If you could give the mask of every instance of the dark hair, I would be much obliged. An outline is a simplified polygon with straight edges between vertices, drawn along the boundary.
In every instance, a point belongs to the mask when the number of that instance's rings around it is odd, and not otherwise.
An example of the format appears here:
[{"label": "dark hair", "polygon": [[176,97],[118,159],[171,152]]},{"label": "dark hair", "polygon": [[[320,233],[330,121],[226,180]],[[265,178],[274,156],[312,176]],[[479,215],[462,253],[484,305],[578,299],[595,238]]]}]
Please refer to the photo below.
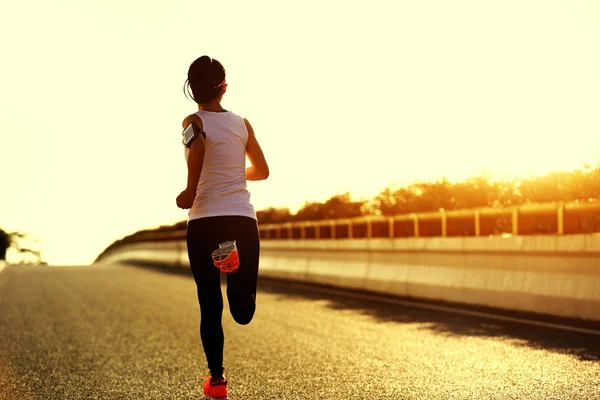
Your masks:
[{"label": "dark hair", "polygon": [[188,72],[188,77],[184,85],[184,93],[193,99],[197,104],[207,104],[217,96],[225,82],[225,70],[220,62],[205,55],[195,60],[190,66]]}]

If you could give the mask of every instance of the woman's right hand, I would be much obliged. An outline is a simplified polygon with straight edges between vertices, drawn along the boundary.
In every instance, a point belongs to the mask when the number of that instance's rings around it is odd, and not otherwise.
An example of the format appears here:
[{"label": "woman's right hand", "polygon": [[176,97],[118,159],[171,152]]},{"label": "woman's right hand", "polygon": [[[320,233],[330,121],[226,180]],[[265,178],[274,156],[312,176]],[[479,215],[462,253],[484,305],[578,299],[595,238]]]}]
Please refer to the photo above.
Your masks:
[{"label": "woman's right hand", "polygon": [[176,203],[179,208],[185,209],[189,209],[192,207],[196,192],[192,191],[193,190],[186,189],[180,193],[176,200]]}]

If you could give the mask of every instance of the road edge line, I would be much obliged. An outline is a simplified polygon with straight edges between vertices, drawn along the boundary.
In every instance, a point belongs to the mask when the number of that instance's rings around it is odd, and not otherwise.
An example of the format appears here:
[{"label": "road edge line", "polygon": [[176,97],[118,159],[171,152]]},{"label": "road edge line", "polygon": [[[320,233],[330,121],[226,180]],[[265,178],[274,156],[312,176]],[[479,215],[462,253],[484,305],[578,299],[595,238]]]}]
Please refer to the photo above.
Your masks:
[{"label": "road edge line", "polygon": [[[549,322],[537,321],[524,318],[513,317],[491,314],[479,311],[474,311],[437,305],[419,303],[416,301],[410,301],[354,292],[350,293],[339,289],[313,286],[315,291],[319,291],[332,293],[349,298],[366,300],[395,305],[401,305],[409,307],[440,311],[502,321],[555,329],[598,336],[600,336],[600,330],[596,330],[554,323]],[[292,285],[307,287],[307,285],[293,283]]]}]

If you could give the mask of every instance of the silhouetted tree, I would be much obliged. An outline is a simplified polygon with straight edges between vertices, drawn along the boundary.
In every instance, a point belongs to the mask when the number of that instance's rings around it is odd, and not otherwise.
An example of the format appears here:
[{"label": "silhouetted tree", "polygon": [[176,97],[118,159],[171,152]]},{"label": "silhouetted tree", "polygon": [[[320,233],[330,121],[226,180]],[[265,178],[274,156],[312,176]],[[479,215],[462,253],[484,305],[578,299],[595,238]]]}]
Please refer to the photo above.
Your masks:
[{"label": "silhouetted tree", "polygon": [[35,250],[30,249],[22,246],[20,242],[21,240],[26,238],[27,235],[19,232],[15,232],[9,233],[5,231],[0,228],[0,260],[6,260],[6,255],[7,251],[10,247],[14,247],[16,251],[22,254],[28,253],[34,255],[37,259],[39,263],[41,261],[40,252]]},{"label": "silhouetted tree", "polygon": [[547,175],[540,177],[530,177],[520,182],[519,190],[522,195],[524,202],[535,202],[568,201],[594,199],[600,199],[600,164],[595,169],[586,164],[583,170],[577,170],[573,172],[553,172]]},{"label": "silhouetted tree", "polygon": [[6,258],[6,253],[12,242],[11,237],[9,234],[0,228],[0,260],[5,260]]},{"label": "silhouetted tree", "polygon": [[323,220],[328,219],[349,218],[364,215],[366,211],[366,201],[352,201],[349,193],[335,195],[324,203],[314,202],[307,203],[294,215],[293,219],[297,221]]},{"label": "silhouetted tree", "polygon": [[395,189],[387,188],[378,195],[375,198],[371,203],[373,205],[369,208],[374,215],[378,211],[382,214],[387,216],[407,213],[411,212],[413,204],[418,197],[418,195],[409,188],[401,188]]},{"label": "silhouetted tree", "polygon": [[257,212],[257,216],[259,223],[263,223],[268,224],[286,222],[292,220],[292,215],[289,208],[279,208],[271,207]]}]

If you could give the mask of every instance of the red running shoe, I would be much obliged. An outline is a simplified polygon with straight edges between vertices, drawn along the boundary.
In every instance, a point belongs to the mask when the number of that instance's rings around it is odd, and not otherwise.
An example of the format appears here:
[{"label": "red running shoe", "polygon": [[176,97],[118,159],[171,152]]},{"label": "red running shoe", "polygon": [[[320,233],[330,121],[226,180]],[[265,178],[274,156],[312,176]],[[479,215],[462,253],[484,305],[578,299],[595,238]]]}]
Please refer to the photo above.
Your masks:
[{"label": "red running shoe", "polygon": [[219,244],[219,248],[212,252],[212,257],[215,266],[225,273],[231,274],[235,273],[238,269],[240,264],[239,260],[239,256],[235,240],[229,241]]},{"label": "red running shoe", "polygon": [[227,390],[228,382],[225,378],[222,377],[218,379],[216,379],[209,377],[204,377],[207,378],[204,384],[204,394],[208,400],[227,400],[228,398]]}]

